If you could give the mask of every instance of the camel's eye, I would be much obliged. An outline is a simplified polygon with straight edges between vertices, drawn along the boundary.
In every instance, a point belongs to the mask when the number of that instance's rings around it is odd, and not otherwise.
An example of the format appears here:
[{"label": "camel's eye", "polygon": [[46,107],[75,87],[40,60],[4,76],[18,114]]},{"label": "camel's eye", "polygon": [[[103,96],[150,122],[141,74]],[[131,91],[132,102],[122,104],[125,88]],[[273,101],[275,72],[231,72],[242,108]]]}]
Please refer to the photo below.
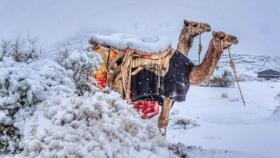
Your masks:
[{"label": "camel's eye", "polygon": [[199,25],[197,24],[193,24],[193,27],[197,27]]}]

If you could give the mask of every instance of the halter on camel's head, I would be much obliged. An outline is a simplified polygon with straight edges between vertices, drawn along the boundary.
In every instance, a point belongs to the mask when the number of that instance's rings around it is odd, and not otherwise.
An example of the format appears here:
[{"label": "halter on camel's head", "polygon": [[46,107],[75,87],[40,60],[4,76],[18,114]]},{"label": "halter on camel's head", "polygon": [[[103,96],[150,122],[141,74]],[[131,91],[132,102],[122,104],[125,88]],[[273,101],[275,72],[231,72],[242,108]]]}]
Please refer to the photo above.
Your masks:
[{"label": "halter on camel's head", "polygon": [[213,32],[215,31],[212,32],[213,40],[215,48],[221,51],[224,51],[222,50],[227,49],[231,47],[231,45],[235,45],[239,42],[238,41],[237,37],[234,36],[221,31],[219,32]]},{"label": "halter on camel's head", "polygon": [[196,36],[201,34],[205,32],[209,32],[211,31],[211,27],[210,25],[206,23],[202,23],[191,21],[184,20],[184,27],[187,28],[187,29],[190,35],[191,34],[192,36]]}]

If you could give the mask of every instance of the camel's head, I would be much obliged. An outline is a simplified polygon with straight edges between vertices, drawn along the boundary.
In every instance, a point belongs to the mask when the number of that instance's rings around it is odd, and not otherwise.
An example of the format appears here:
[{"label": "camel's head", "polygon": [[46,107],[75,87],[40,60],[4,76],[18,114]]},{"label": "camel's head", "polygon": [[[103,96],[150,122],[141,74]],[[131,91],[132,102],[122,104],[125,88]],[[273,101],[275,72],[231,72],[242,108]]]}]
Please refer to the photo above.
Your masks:
[{"label": "camel's head", "polygon": [[238,41],[237,37],[233,36],[234,35],[226,34],[226,33],[221,31],[219,32],[215,32],[213,31],[212,33],[214,41],[216,42],[216,46],[220,49],[226,49],[230,47],[230,46],[234,44],[234,45],[238,43]]},{"label": "camel's head", "polygon": [[186,27],[188,32],[193,36],[195,37],[196,36],[205,32],[209,32],[211,31],[211,27],[210,25],[206,23],[202,23],[191,21],[184,20],[184,27]]}]

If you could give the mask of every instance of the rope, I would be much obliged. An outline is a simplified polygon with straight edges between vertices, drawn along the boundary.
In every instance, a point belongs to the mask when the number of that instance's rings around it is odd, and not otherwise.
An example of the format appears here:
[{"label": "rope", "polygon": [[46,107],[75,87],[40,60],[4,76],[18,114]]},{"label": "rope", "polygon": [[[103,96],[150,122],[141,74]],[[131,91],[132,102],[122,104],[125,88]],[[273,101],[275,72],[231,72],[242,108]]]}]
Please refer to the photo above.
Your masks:
[{"label": "rope", "polygon": [[161,57],[159,57],[158,61],[158,65],[156,66],[157,70],[157,95],[161,94],[160,93],[160,80],[161,74],[160,73],[162,68],[161,65]]},{"label": "rope", "polygon": [[202,43],[201,40],[201,34],[199,34],[199,39],[198,52],[198,62],[199,64],[201,59],[201,55],[202,49],[203,47],[201,43]]},{"label": "rope", "polygon": [[233,60],[231,55],[230,48],[228,48],[228,50],[230,61],[230,65],[233,70],[236,83],[237,83],[238,87],[241,97],[242,100],[245,108],[246,105],[245,100],[243,95],[241,89],[237,76],[236,68]]},{"label": "rope", "polygon": [[111,52],[111,50],[109,48],[108,54],[106,66],[107,72],[108,72],[109,63]]}]

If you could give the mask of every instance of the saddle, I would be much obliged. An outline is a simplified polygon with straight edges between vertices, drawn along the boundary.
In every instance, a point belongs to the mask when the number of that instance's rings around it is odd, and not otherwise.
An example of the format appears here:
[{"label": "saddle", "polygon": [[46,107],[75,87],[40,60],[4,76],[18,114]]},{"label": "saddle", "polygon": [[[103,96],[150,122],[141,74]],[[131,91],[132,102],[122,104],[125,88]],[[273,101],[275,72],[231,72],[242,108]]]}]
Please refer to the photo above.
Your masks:
[{"label": "saddle", "polygon": [[[158,82],[161,82],[160,81],[160,76],[165,76],[168,71],[169,67],[169,62],[174,52],[172,49],[169,48],[159,53],[147,54],[148,53],[139,52],[134,50],[130,50],[126,53],[124,57],[123,62],[121,65],[121,72],[122,84],[124,91],[125,98],[126,98],[129,103],[131,100],[130,95],[131,97],[131,76],[136,74],[140,71],[144,69],[145,69],[154,73],[158,76]],[[160,86],[160,84],[159,83],[156,85]]]},{"label": "saddle", "polygon": [[136,74],[140,71],[144,69],[152,72],[158,76],[165,76],[168,71],[169,67],[169,62],[175,51],[170,48],[168,48],[163,51],[157,52],[145,52],[130,48],[122,50],[111,48],[108,50],[104,50],[100,46],[99,49],[93,49],[97,54],[101,55],[104,62],[100,66],[96,72],[95,77],[97,80],[98,86],[101,90],[107,84],[111,88],[119,93],[126,98],[128,102],[131,102],[130,96],[131,86],[131,76]]}]

